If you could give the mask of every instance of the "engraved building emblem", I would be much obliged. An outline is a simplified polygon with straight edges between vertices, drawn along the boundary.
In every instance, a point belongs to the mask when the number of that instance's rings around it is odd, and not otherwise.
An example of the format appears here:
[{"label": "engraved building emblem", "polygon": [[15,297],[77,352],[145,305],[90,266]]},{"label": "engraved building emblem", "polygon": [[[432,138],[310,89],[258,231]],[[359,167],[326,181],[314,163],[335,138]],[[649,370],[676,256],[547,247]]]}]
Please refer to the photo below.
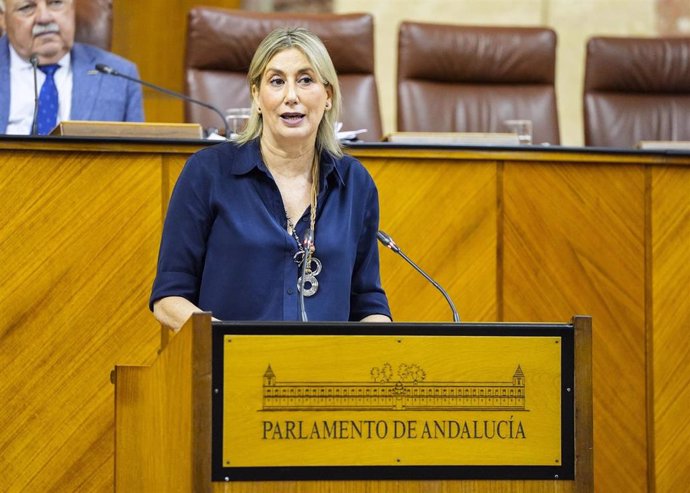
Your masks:
[{"label": "engraved building emblem", "polygon": [[391,365],[385,362],[384,366],[371,368],[369,381],[353,381],[331,382],[305,381],[279,382],[269,363],[263,378],[263,411],[373,410],[406,410],[423,411],[427,410],[488,411],[525,411],[525,376],[519,363],[511,380],[494,382],[488,381],[427,381],[425,370],[416,364],[402,364],[398,366],[396,379]]}]

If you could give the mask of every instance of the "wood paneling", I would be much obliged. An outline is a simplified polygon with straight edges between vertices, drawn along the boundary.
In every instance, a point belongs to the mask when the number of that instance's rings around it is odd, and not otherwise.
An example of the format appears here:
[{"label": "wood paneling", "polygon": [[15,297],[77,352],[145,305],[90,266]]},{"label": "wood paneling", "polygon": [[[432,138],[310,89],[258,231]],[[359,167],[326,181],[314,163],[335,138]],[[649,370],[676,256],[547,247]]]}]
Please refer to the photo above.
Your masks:
[{"label": "wood paneling", "polygon": [[[615,491],[618,485],[625,484],[627,491],[646,491],[646,449],[644,293],[645,284],[644,207],[644,175],[642,166],[607,166],[600,164],[543,163],[535,164],[508,162],[504,168],[505,207],[504,316],[506,320],[550,321],[563,319],[564,314],[587,314],[593,316],[593,373],[595,428],[595,476],[601,491]],[[606,446],[615,443],[617,447]]]},{"label": "wood paneling", "polygon": [[[459,162],[447,150],[415,151],[413,157],[402,150],[357,149],[356,153],[368,167],[385,155],[394,180],[375,174],[382,197],[382,228],[386,229],[385,214],[426,206],[418,200],[410,200],[396,180],[405,181],[396,172],[408,177],[407,167],[437,158],[436,164],[454,163],[457,167],[443,168],[443,179],[453,182],[465,163],[497,170],[496,258],[498,314],[501,320],[558,321],[568,314],[585,313],[593,316],[595,482],[597,491],[680,491],[690,479],[690,459],[683,445],[689,440],[686,431],[690,373],[684,360],[689,348],[687,335],[690,319],[690,305],[685,294],[690,276],[689,214],[690,161],[689,157],[630,153],[554,152],[532,155],[517,153],[506,154],[467,150]],[[407,287],[386,284],[394,308],[401,299],[406,310],[414,310],[414,294],[400,295]],[[395,237],[415,238],[415,225],[399,220]],[[461,313],[465,310],[463,295],[454,290],[452,294]],[[482,280],[469,286],[470,291],[483,287]],[[430,234],[434,240],[443,236],[444,229]],[[424,301],[443,306],[441,297]],[[430,244],[417,255],[431,255]],[[426,320],[427,313],[420,307],[418,319]],[[390,267],[382,259],[383,278]],[[442,277],[443,267],[435,271]]]},{"label": "wood paneling", "polygon": [[113,387],[108,378],[116,363],[144,364],[154,359],[159,340],[159,328],[147,308],[161,230],[161,154],[100,152],[97,144],[86,150],[39,150],[0,149],[0,264],[0,363],[2,370],[0,384],[0,491],[113,491]]},{"label": "wood paneling", "polygon": [[[643,152],[514,151],[393,148],[381,145],[352,148],[377,181],[381,202],[381,228],[391,234],[403,250],[449,291],[464,320],[565,321],[576,312],[593,315],[595,485],[597,491],[680,491],[690,482],[687,422],[690,370],[686,363],[690,309],[686,293],[690,275],[690,156]],[[113,389],[108,375],[115,364],[149,364],[155,356],[159,331],[146,306],[154,271],[165,203],[186,156],[200,146],[178,144],[0,138],[0,307],[0,451],[0,491],[111,491],[113,478]],[[382,275],[397,320],[450,321],[450,312],[440,294],[392,252],[381,249]],[[463,491],[459,485],[430,482],[423,491]],[[304,485],[266,484],[267,491],[303,491]],[[398,491],[409,483],[383,482],[378,491]],[[232,491],[246,491],[251,485],[235,484]],[[332,486],[348,492],[349,482]]]},{"label": "wood paneling", "polygon": [[653,357],[653,434],[655,454],[653,458],[657,492],[686,491],[690,477],[690,461],[687,454],[679,451],[687,451],[690,440],[690,384],[688,358],[690,351],[690,289],[690,175],[685,168],[666,167],[653,170],[652,181],[652,209],[653,315],[652,351]]},{"label": "wood paneling", "polygon": [[[451,160],[426,160],[403,161],[384,159],[367,159],[366,166],[377,183],[381,208],[380,229],[391,235],[402,251],[446,289],[456,305],[462,319],[469,321],[493,321],[497,320],[496,279],[496,253],[497,237],[496,166],[491,164],[479,165],[470,161],[461,163]],[[440,293],[401,258],[385,248],[381,253],[382,281],[389,295],[394,318],[397,322],[410,321],[452,321],[451,311]]]}]

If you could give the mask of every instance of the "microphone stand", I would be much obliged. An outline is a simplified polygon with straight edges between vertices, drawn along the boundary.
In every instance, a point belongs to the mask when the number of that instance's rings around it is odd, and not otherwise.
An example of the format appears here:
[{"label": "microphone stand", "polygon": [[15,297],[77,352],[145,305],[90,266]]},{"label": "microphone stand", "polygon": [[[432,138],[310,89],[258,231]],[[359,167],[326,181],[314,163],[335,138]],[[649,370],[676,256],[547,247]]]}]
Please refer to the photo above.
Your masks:
[{"label": "microphone stand", "polygon": [[447,292],[415,263],[410,258],[406,256],[389,235],[382,231],[377,231],[377,239],[384,245],[399,255],[419,273],[437,289],[439,290],[446,300],[451,309],[453,317],[453,321],[457,323],[460,322],[460,318],[455,306]]},{"label": "microphone stand", "polygon": [[37,120],[39,100],[38,87],[37,78],[38,58],[38,54],[32,54],[29,60],[32,66],[33,72],[34,91],[35,101],[32,126],[31,129],[31,135],[37,135],[38,131],[37,126]]},{"label": "microphone stand", "polygon": [[177,98],[202,106],[215,112],[220,117],[223,122],[225,131],[225,138],[229,140],[230,136],[229,126],[226,119],[222,112],[219,109],[212,105],[192,98],[184,94],[173,91],[151,83],[123,74],[109,66],[100,63],[95,65],[96,70],[104,74],[116,76],[142,85],[171,96]]}]

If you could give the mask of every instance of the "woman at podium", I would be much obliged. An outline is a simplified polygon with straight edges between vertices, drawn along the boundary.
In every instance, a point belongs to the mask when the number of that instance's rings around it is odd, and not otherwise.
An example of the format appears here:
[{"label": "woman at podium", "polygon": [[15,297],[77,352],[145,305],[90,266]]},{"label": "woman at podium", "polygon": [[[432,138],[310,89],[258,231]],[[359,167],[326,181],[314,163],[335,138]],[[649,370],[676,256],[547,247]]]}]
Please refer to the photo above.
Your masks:
[{"label": "woman at podium", "polygon": [[156,275],[149,304],[159,322],[178,330],[194,311],[210,311],[217,320],[390,321],[390,308],[380,280],[377,235],[379,220],[378,192],[371,177],[358,160],[344,154],[334,131],[342,99],[336,72],[327,50],[317,36],[302,28],[279,28],[268,35],[257,48],[249,69],[248,80],[252,98],[250,120],[236,141],[218,144],[195,153],[187,162],[175,186],[165,220]]}]

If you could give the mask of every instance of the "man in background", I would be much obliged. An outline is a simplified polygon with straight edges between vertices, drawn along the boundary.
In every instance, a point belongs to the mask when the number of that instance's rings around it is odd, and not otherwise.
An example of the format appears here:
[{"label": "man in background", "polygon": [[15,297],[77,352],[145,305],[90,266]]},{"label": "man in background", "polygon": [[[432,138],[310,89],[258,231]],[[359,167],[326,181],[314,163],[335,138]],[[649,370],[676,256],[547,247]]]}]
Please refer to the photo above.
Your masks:
[{"label": "man in background", "polygon": [[[102,74],[95,70],[95,64],[104,64],[129,77],[139,78],[136,66],[127,60],[93,46],[74,42],[75,24],[75,0],[0,0],[6,32],[0,39],[0,134],[47,134],[61,120],[143,121],[142,96],[141,86],[123,78]],[[34,86],[34,71],[38,82]],[[36,92],[39,92],[36,112]],[[38,66],[35,70],[32,62]]]},{"label": "man in background", "polygon": [[4,15],[4,1],[0,0],[0,36],[4,35],[5,28]]}]

